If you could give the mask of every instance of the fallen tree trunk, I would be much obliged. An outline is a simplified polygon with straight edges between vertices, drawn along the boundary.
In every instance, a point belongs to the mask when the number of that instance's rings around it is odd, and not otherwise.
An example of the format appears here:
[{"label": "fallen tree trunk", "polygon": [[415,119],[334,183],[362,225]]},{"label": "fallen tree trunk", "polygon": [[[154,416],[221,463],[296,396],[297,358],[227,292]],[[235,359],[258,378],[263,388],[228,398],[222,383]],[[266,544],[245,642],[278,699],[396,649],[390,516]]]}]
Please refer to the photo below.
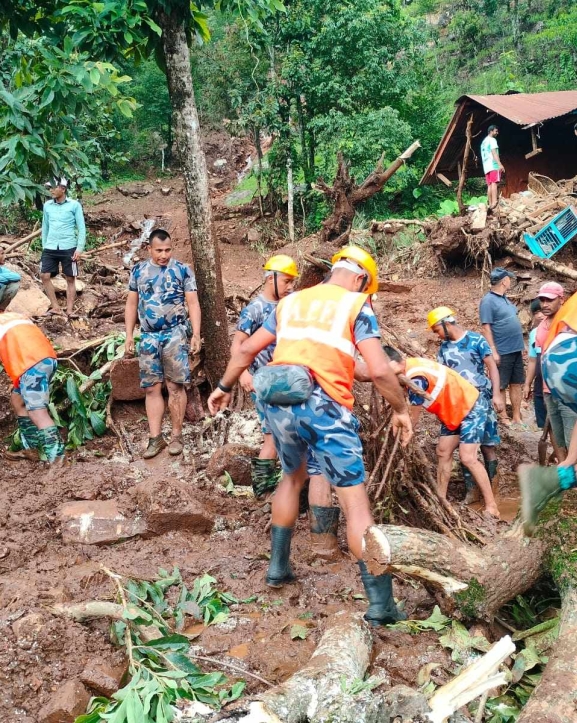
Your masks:
[{"label": "fallen tree trunk", "polygon": [[31,241],[40,236],[43,230],[40,228],[24,237],[18,241],[7,247],[4,250],[7,255],[11,252],[15,250],[26,243]]},{"label": "fallen tree trunk", "polygon": [[577,280],[577,270],[571,268],[563,264],[547,259],[540,258],[530,253],[530,252],[509,244],[503,246],[502,250],[514,257],[523,261],[530,263],[532,268],[536,265],[560,275],[573,280]]}]

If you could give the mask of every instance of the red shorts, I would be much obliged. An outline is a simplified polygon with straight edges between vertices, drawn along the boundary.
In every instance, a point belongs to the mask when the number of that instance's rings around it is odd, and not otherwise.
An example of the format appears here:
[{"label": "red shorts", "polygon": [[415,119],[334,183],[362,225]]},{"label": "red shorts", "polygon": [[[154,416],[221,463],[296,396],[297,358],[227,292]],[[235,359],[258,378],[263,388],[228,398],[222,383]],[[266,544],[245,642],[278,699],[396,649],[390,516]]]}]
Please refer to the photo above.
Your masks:
[{"label": "red shorts", "polygon": [[495,170],[485,174],[487,185],[490,185],[494,183],[499,183],[501,179],[501,171],[499,170]]}]

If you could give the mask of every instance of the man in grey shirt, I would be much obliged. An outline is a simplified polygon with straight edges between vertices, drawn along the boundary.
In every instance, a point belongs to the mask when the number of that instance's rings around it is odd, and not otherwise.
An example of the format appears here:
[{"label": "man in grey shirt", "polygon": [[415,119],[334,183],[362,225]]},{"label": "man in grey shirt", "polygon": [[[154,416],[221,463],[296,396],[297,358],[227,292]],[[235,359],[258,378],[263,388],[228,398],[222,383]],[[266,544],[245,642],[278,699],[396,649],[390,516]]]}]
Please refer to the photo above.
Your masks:
[{"label": "man in grey shirt", "polygon": [[[490,276],[491,289],[480,302],[480,318],[483,334],[492,350],[495,361],[499,367],[500,387],[502,392],[509,388],[513,417],[512,424],[522,425],[521,411],[522,393],[525,376],[522,354],[524,347],[523,333],[516,306],[506,298],[506,294],[515,275],[501,267],[495,267]],[[505,410],[500,416],[501,421],[508,426],[511,422]]]}]

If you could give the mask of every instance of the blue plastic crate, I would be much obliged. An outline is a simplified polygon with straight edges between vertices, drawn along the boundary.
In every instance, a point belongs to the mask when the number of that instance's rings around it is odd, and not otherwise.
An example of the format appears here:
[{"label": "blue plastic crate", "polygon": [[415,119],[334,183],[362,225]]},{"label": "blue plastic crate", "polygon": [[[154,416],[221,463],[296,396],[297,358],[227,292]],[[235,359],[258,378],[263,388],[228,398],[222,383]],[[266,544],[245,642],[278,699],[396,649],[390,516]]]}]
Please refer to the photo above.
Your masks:
[{"label": "blue plastic crate", "polygon": [[560,213],[533,237],[527,233],[523,234],[524,240],[531,252],[538,257],[549,259],[556,253],[566,244],[577,235],[577,213],[574,207],[569,206]]}]

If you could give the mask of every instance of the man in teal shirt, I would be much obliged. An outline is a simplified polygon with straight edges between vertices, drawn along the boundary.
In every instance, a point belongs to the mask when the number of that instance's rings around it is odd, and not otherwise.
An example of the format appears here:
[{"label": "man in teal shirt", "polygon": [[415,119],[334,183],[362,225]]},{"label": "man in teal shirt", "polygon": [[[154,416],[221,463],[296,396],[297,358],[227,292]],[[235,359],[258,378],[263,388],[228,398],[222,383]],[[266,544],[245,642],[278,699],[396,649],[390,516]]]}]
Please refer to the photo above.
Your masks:
[{"label": "man in teal shirt", "polygon": [[72,317],[76,294],[75,278],[78,274],[78,263],[85,246],[86,231],[82,208],[79,202],[67,197],[68,180],[63,177],[47,183],[52,199],[46,202],[43,209],[42,238],[41,277],[45,292],[50,300],[51,307],[48,313],[61,314],[62,312],[56,298],[55,290],[51,280],[61,269],[66,278],[67,285],[66,298],[66,314]]}]

